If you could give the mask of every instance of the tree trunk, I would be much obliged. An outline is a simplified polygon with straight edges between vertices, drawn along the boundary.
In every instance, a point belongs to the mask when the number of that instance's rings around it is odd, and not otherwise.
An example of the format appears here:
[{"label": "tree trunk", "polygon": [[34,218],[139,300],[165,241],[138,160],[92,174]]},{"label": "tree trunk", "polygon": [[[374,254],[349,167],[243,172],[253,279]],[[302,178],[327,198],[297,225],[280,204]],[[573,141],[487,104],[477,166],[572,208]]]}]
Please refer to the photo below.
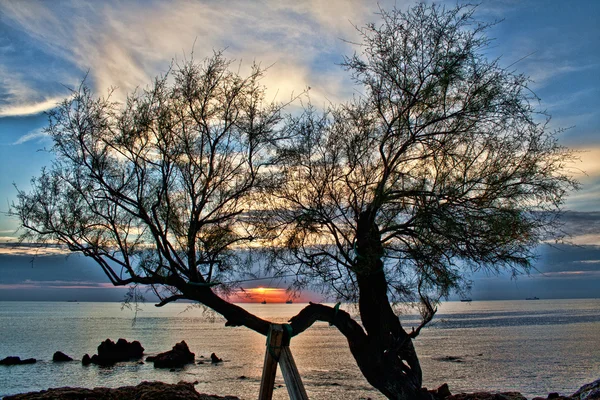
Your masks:
[{"label": "tree trunk", "polygon": [[400,321],[393,311],[387,295],[387,283],[382,261],[383,251],[380,234],[371,212],[362,212],[357,225],[357,258],[355,270],[359,291],[359,310],[363,326],[367,334],[367,339],[364,345],[351,349],[361,371],[368,381],[390,399],[406,400],[411,399],[429,398],[427,393],[421,391],[422,373],[411,338],[401,325]]}]

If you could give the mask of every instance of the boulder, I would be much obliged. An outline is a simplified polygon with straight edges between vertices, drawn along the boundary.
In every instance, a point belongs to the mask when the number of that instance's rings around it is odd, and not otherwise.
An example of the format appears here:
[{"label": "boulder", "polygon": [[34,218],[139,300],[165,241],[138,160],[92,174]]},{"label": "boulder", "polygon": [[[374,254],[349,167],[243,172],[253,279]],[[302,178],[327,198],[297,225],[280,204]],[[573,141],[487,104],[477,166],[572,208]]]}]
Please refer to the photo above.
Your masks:
[{"label": "boulder", "polygon": [[82,359],[82,365],[86,366],[92,363],[90,356],[87,354],[85,354]]},{"label": "boulder", "polygon": [[215,364],[224,361],[221,358],[217,357],[215,353],[212,353],[210,357],[211,359],[211,363]]},{"label": "boulder", "polygon": [[150,361],[154,362],[154,368],[173,368],[182,367],[187,364],[194,363],[195,358],[195,354],[190,351],[185,341],[178,343],[169,351],[161,353],[153,357],[147,357],[145,361]]},{"label": "boulder", "polygon": [[55,362],[62,362],[73,361],[73,358],[63,353],[63,352],[58,351],[54,353],[52,360]]},{"label": "boulder", "polygon": [[452,395],[450,391],[447,383],[444,383],[437,389],[431,392],[439,399],[444,399]]},{"label": "boulder", "polygon": [[36,363],[36,359],[32,358],[21,360],[20,357],[14,356],[10,356],[0,360],[0,365],[4,365],[9,366],[16,365],[31,364]]},{"label": "boulder", "polygon": [[593,400],[600,399],[600,379],[582,386],[571,397],[578,400]]},{"label": "boulder", "polygon": [[139,341],[128,342],[124,339],[120,338],[115,344],[111,339],[107,339],[98,346],[98,354],[91,357],[91,362],[98,365],[111,365],[117,362],[126,361],[133,359],[138,359],[142,357],[144,349],[141,345]]},{"label": "boulder", "polygon": [[6,400],[29,400],[84,399],[107,400],[119,399],[122,400],[136,400],[140,399],[151,400],[239,400],[239,397],[227,396],[224,397],[212,395],[200,394],[195,390],[193,383],[180,382],[177,384],[168,384],[160,382],[143,382],[135,386],[130,386],[118,388],[98,388],[90,389],[65,387],[3,397]]}]

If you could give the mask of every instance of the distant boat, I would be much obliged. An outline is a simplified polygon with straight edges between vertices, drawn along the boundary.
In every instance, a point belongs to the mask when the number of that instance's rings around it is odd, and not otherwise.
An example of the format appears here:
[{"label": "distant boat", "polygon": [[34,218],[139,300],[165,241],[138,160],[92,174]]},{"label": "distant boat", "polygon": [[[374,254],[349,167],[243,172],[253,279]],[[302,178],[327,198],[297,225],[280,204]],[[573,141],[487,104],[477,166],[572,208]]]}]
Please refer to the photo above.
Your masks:
[{"label": "distant boat", "polygon": [[527,300],[539,300],[539,298],[534,296],[535,297],[529,297],[525,299]]},{"label": "distant boat", "polygon": [[78,302],[78,300],[67,300],[66,302],[74,303]]},{"label": "distant boat", "polygon": [[260,303],[263,304],[267,304],[266,300],[264,300]]},{"label": "distant boat", "polygon": [[462,302],[472,302],[472,299],[470,298],[463,298],[459,300]]},{"label": "distant boat", "polygon": [[286,304],[291,304],[294,302],[292,300],[288,300],[287,299]]}]

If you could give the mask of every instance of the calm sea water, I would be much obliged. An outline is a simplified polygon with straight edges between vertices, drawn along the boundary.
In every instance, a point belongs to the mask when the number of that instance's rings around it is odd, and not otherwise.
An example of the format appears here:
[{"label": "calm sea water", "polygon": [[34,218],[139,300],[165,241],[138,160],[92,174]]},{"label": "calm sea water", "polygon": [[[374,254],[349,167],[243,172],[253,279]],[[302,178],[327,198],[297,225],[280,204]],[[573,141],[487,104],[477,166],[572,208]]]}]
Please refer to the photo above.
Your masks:
[{"label": "calm sea water", "polygon": [[[134,322],[134,313],[117,303],[0,302],[0,358],[12,355],[38,358],[38,364],[8,367],[0,366],[0,396],[61,386],[106,387],[133,385],[145,380],[158,380],[166,382],[199,381],[196,387],[199,392],[236,395],[244,399],[254,399],[258,395],[266,338],[245,328],[225,328],[222,319],[211,317],[198,308],[191,309],[185,304],[171,304],[159,309],[150,304],[144,305]],[[432,388],[447,382],[453,392],[481,390],[516,390],[530,397],[555,391],[569,395],[582,384],[600,378],[600,300],[491,301],[466,303],[445,302],[432,323],[424,330],[415,342],[423,366],[425,386]],[[353,360],[344,337],[327,323],[317,323],[311,329],[292,339],[291,348],[310,399],[336,399],[383,398],[367,384]],[[142,342],[147,356],[168,350],[176,343],[184,339],[196,356],[209,356],[213,351],[226,362],[219,365],[199,364],[174,371],[154,369],[152,363],[125,362],[106,368],[94,366],[83,367],[80,362],[53,363],[50,358],[59,349],[79,361],[84,353],[94,354],[99,343],[107,338],[115,340],[121,337]],[[250,304],[244,306],[252,312],[276,322],[284,322],[303,308],[301,304]],[[274,399],[288,399],[282,377],[278,374]],[[401,317],[406,327],[417,325],[418,316],[408,313]],[[448,357],[458,357],[460,362],[448,361]]]}]

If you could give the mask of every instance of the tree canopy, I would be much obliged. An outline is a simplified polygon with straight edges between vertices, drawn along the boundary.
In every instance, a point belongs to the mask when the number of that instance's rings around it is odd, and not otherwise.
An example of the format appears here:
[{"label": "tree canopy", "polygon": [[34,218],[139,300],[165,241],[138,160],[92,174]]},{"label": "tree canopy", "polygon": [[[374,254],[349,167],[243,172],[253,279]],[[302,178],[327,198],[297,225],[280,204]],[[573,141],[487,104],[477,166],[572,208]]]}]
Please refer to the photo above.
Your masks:
[{"label": "tree canopy", "polygon": [[[149,284],[164,303],[183,298],[195,300],[225,316],[228,325],[243,325],[266,335],[269,323],[226,301],[227,281],[235,279],[244,263],[244,250],[254,247],[271,252],[269,268],[279,274],[295,274],[295,287],[315,286],[338,299],[359,303],[360,324],[346,313],[324,305],[311,304],[290,320],[295,335],[317,320],[329,321],[345,335],[353,355],[367,380],[389,398],[410,399],[421,397],[422,372],[412,342],[422,327],[434,317],[436,301],[452,292],[462,290],[470,270],[526,272],[532,267],[533,247],[551,236],[566,192],[578,185],[563,169],[573,154],[557,144],[556,135],[547,129],[548,118],[536,108],[538,100],[528,87],[528,78],[487,57],[490,41],[485,34],[490,25],[477,22],[469,5],[446,9],[440,6],[419,4],[407,10],[380,11],[381,22],[360,28],[362,40],[355,53],[343,62],[359,92],[351,101],[321,111],[309,105],[301,115],[282,116],[281,105],[266,102],[260,80],[263,70],[255,66],[246,78],[228,70],[229,62],[219,53],[202,63],[188,62],[156,80],[150,88],[132,93],[124,105],[97,98],[83,85],[49,115],[56,162],[32,181],[31,192],[20,191],[12,211],[20,217],[29,239],[60,243],[95,260],[114,285]],[[421,302],[423,323],[411,331],[404,330],[390,302],[407,300]]]}]

